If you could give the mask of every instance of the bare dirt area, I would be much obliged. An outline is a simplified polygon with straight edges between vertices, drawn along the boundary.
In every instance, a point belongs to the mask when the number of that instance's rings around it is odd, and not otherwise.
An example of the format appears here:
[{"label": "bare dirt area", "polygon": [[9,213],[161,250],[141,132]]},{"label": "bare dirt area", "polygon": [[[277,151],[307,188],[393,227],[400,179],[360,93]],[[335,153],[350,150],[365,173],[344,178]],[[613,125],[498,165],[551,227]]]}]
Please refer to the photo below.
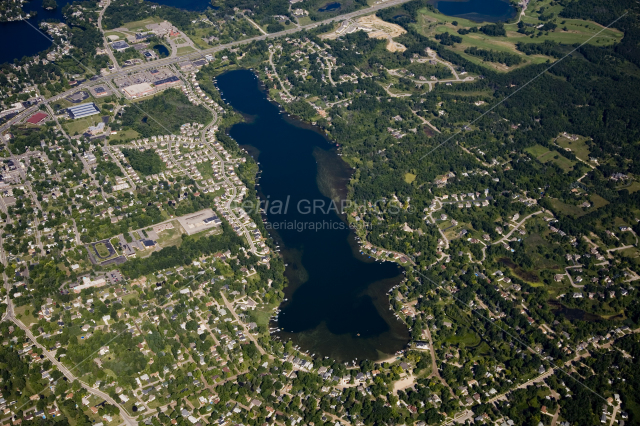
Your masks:
[{"label": "bare dirt area", "polygon": [[370,38],[384,39],[388,40],[387,49],[392,52],[401,52],[406,50],[406,47],[400,43],[393,41],[394,38],[406,33],[405,29],[398,25],[384,21],[375,15],[369,15],[360,17],[354,20],[349,20],[342,23],[339,28],[320,37],[330,39],[334,39],[343,35],[362,30],[366,32]]}]

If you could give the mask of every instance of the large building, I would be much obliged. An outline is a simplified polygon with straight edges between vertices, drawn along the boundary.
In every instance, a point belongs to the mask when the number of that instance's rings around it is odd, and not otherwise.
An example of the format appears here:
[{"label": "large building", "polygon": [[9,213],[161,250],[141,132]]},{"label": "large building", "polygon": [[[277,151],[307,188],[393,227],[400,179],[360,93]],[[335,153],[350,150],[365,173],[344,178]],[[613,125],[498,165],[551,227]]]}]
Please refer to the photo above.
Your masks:
[{"label": "large building", "polygon": [[157,88],[161,88],[170,87],[179,84],[181,84],[181,80],[178,77],[174,76],[170,76],[170,77],[163,79],[154,82],[154,86]]},{"label": "large building", "polygon": [[67,110],[70,118],[75,119],[81,118],[97,114],[100,112],[99,110],[93,102],[91,102],[68,108]]},{"label": "large building", "polygon": [[123,90],[125,94],[129,97],[134,99],[140,97],[148,95],[153,93],[154,91],[153,87],[148,83],[141,83],[125,87]]}]

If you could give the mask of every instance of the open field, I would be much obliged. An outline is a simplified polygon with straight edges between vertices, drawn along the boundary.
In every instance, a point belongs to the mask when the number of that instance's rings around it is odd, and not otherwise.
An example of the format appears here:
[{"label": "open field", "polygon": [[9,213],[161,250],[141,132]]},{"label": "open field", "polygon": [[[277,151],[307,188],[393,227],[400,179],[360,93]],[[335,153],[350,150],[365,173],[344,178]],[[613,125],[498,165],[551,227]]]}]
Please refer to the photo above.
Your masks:
[{"label": "open field", "polygon": [[557,139],[556,143],[563,148],[571,150],[577,157],[586,162],[589,162],[590,151],[586,143],[586,138],[582,137],[578,137],[578,140],[573,141],[565,137],[562,136]]},{"label": "open field", "polygon": [[105,37],[109,38],[111,36],[117,36],[119,40],[122,40],[126,39],[126,34],[122,33],[124,32],[112,31],[105,31]]},{"label": "open field", "polygon": [[[541,55],[532,55],[528,56],[516,49],[516,43],[543,43],[548,40],[568,45],[587,41],[591,44],[598,46],[605,46],[619,42],[623,36],[622,32],[614,29],[607,29],[594,38],[590,38],[603,29],[601,26],[593,22],[576,19],[567,19],[559,20],[558,27],[553,31],[535,33],[534,38],[518,32],[516,24],[505,24],[507,32],[506,37],[496,37],[488,36],[481,32],[460,35],[456,32],[461,28],[478,27],[484,25],[466,19],[446,16],[426,9],[420,9],[417,22],[414,26],[421,34],[433,37],[439,33],[447,32],[462,38],[462,43],[447,47],[472,62],[500,71],[507,71],[533,63],[542,63],[548,60],[554,61],[557,59]],[[510,67],[497,63],[485,62],[480,58],[463,53],[465,49],[474,46],[481,49],[488,49],[520,55],[524,61],[520,64]],[[538,14],[527,11],[523,22],[536,26],[545,22],[538,20]],[[451,21],[457,21],[458,25],[454,26]]]},{"label": "open field", "polygon": [[112,135],[109,139],[116,139],[129,140],[137,138],[140,136],[138,132],[132,129],[128,129],[126,130],[120,130],[116,135]]},{"label": "open field", "polygon": [[139,21],[134,21],[123,24],[122,27],[126,28],[131,31],[135,32],[140,31],[147,31],[146,25],[154,23],[159,23],[165,21],[157,16],[153,16]]},{"label": "open field", "polygon": [[182,240],[182,236],[183,232],[182,228],[177,221],[173,221],[174,228],[161,231],[158,235],[157,244],[162,247],[175,246],[180,246]]},{"label": "open field", "polygon": [[576,218],[580,217],[586,214],[590,210],[584,210],[583,208],[573,205],[565,203],[557,199],[551,199],[550,201],[555,210],[565,215],[569,216],[573,216]]},{"label": "open field", "polygon": [[101,121],[101,117],[100,113],[95,115],[91,116],[74,120],[70,120],[64,123],[63,125],[69,135],[73,135],[80,134],[84,131],[90,126],[94,126]]},{"label": "open field", "polygon": [[561,168],[566,172],[573,170],[573,166],[577,163],[563,156],[558,152],[554,150],[550,150],[540,145],[535,145],[524,150],[533,156],[542,163],[552,162]]},{"label": "open field", "polygon": [[100,257],[104,258],[109,256],[111,254],[110,253],[108,249],[104,243],[99,243],[95,245],[95,247],[96,251]]},{"label": "open field", "polygon": [[334,39],[358,29],[365,29],[369,38],[385,39],[388,40],[386,48],[392,52],[407,50],[405,46],[392,40],[394,38],[406,33],[406,30],[399,25],[385,21],[373,14],[356,18],[349,26],[346,31],[342,25],[334,31],[322,35],[321,37],[327,39]]},{"label": "open field", "polygon": [[404,179],[406,183],[410,184],[416,179],[416,175],[411,173],[407,173],[404,175]]},{"label": "open field", "polygon": [[194,52],[195,52],[195,49],[190,46],[186,46],[184,47],[179,47],[177,50],[177,55],[179,56]]}]

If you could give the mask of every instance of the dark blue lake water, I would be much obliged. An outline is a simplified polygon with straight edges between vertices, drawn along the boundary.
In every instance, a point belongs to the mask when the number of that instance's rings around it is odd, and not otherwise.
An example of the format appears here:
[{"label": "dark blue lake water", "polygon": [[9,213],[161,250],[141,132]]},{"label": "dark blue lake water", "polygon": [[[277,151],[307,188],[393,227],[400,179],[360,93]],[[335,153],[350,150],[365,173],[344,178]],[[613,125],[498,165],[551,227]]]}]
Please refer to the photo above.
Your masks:
[{"label": "dark blue lake water", "polygon": [[0,23],[0,40],[4,40],[0,49],[0,63],[12,62],[25,56],[32,56],[50,47],[52,43],[47,34],[39,31],[39,23],[44,20],[54,19],[63,22],[62,9],[66,4],[71,3],[72,0],[56,0],[58,5],[57,9],[50,11],[45,10],[42,6],[42,0],[33,0],[23,6],[25,12],[37,11],[37,15],[26,21],[22,21],[6,22]]},{"label": "dark blue lake water", "polygon": [[269,101],[254,74],[246,70],[227,72],[217,78],[217,84],[225,101],[247,116],[248,121],[231,127],[230,134],[241,146],[246,146],[260,164],[259,188],[262,199],[269,199],[272,207],[280,200],[289,207],[278,211],[268,207],[267,219],[273,226],[297,227],[271,232],[281,246],[287,268],[286,273],[290,283],[285,292],[288,299],[283,305],[277,326],[284,330],[278,336],[284,340],[291,339],[311,354],[330,356],[339,360],[369,359],[376,360],[402,349],[410,338],[404,324],[396,319],[389,307],[387,291],[401,280],[401,270],[396,264],[376,262],[360,254],[352,232],[337,213],[326,209],[313,211],[312,204],[328,206],[331,201],[328,194],[344,198],[351,171],[336,153],[334,148],[318,129],[289,118],[275,105]]},{"label": "dark blue lake water", "polygon": [[517,9],[506,0],[464,0],[460,1],[454,0],[433,0],[431,3],[444,15],[463,18],[478,22],[505,22],[517,15]]},{"label": "dark blue lake water", "polygon": [[335,11],[339,9],[340,9],[341,5],[339,2],[330,2],[318,9],[318,12],[328,12]]},{"label": "dark blue lake water", "polygon": [[153,48],[159,52],[161,57],[168,57],[170,53],[166,46],[165,46],[162,44],[158,44],[153,46]]}]

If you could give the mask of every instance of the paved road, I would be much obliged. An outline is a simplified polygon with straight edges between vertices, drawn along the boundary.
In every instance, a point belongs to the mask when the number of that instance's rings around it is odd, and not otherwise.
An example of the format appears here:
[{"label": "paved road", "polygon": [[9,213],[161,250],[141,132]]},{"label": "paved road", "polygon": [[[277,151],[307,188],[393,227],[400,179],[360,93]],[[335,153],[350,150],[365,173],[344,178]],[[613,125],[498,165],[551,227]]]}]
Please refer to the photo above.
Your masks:
[{"label": "paved road", "polygon": [[280,78],[279,74],[278,74],[274,63],[273,60],[274,49],[270,48],[269,51],[269,61],[273,71],[279,83],[283,90],[289,98],[293,98],[292,97]]},{"label": "paved road", "polygon": [[[262,356],[266,353],[260,345],[255,338],[246,327],[246,325],[240,320],[235,311],[231,303],[228,301],[223,293],[221,293],[222,298],[225,305],[240,326],[242,327],[245,334],[250,340],[254,342],[254,343]],[[270,353],[268,355],[270,359],[275,359]]]},{"label": "paved road", "polygon": [[97,24],[98,28],[103,35],[104,47],[109,57],[113,64],[116,71],[120,71],[120,67],[109,45],[108,41],[104,35],[104,31],[102,27],[102,20],[104,13],[109,6],[111,0],[106,0],[106,3],[104,7],[100,12],[98,18]]},{"label": "paved road", "polygon": [[493,245],[502,243],[507,241],[510,236],[521,226],[529,219],[532,217],[541,213],[543,213],[543,211],[539,211],[531,214],[525,217],[519,222],[505,235],[499,240],[491,244],[493,244]]},{"label": "paved road", "polygon": [[[128,74],[140,71],[169,65],[187,60],[201,58],[208,54],[212,54],[227,49],[250,43],[254,41],[273,39],[298,32],[302,30],[308,30],[324,24],[345,20],[357,16],[373,13],[378,10],[402,4],[412,0],[390,0],[390,1],[357,11],[342,15],[337,16],[323,21],[303,26],[293,28],[283,31],[266,35],[262,35],[216,46],[211,48],[191,53],[183,56],[166,58],[125,68],[92,81],[88,81],[72,89],[54,96],[44,101],[46,103],[54,102],[59,99],[98,83],[103,83]],[[34,105],[16,116],[0,127],[0,133],[4,132],[12,125],[20,121],[34,112],[38,109],[38,105]]]},{"label": "paved road", "polygon": [[[31,341],[35,345],[42,350],[42,354],[48,358],[71,383],[78,378],[72,374],[70,370],[55,358],[45,347],[38,343],[36,339],[31,332],[30,329],[14,316],[12,303],[7,295],[8,308],[4,318],[11,321],[24,331],[26,335]],[[90,393],[105,400],[109,403],[119,408],[121,417],[122,417],[126,426],[137,426],[137,422],[134,418],[129,416],[124,408],[116,401],[111,398],[108,394],[90,386],[82,381],[78,380],[81,385]]]}]

